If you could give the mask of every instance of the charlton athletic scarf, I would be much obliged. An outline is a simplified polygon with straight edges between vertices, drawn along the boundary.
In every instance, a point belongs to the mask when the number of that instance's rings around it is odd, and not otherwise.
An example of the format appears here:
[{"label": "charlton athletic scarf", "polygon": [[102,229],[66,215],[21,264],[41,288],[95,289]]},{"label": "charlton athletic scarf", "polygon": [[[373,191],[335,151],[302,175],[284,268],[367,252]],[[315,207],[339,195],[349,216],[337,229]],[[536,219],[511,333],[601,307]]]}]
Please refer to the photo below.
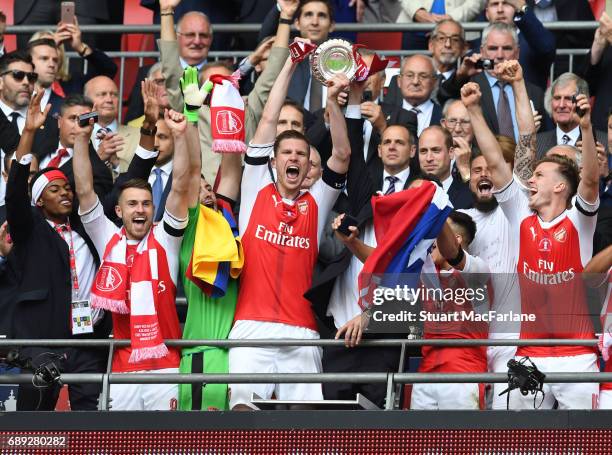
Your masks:
[{"label": "charlton athletic scarf", "polygon": [[170,277],[159,277],[159,271],[167,268],[158,266],[157,244],[152,229],[138,244],[131,269],[126,264],[127,239],[124,227],[111,238],[106,247],[101,266],[95,278],[91,293],[92,308],[99,308],[122,314],[130,314],[131,350],[129,362],[134,363],[153,358],[164,358],[169,352],[163,341],[157,316],[158,286],[159,281],[170,282]]},{"label": "charlton athletic scarf", "polygon": [[212,151],[222,153],[246,153],[244,122],[245,120],[244,102],[239,92],[238,87],[239,74],[234,73],[232,76],[212,75],[209,80],[214,83],[210,108],[211,113]]}]

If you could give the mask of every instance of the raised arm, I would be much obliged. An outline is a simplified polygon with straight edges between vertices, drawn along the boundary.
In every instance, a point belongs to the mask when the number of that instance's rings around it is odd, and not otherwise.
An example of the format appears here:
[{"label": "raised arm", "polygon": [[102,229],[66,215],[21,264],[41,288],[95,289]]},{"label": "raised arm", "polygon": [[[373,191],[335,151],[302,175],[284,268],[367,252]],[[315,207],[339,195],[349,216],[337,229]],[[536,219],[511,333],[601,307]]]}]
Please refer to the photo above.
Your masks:
[{"label": "raised arm", "polygon": [[[24,155],[31,153],[34,137],[37,130],[43,126],[51,107],[49,103],[41,113],[40,104],[41,100],[45,92],[41,90],[31,97],[28,107],[24,129],[17,147],[15,160],[19,161]],[[5,153],[10,153],[10,150],[5,150]]]},{"label": "raised arm", "polygon": [[174,142],[173,175],[172,186],[166,202],[166,210],[177,219],[186,219],[188,215],[188,198],[190,178],[190,159],[189,144],[186,136],[187,124],[187,118],[182,114],[172,110],[166,110],[164,114],[164,118],[173,135]]},{"label": "raised arm", "polygon": [[75,191],[79,201],[79,213],[87,213],[94,207],[97,202],[98,198],[94,190],[94,186],[92,166],[89,154],[89,142],[93,128],[93,119],[91,119],[89,125],[83,128],[77,126],[74,148],[74,153],[72,161],[75,184]]},{"label": "raised arm", "polygon": [[179,58],[179,52],[173,14],[174,9],[180,2],[180,0],[160,0],[160,39],[158,43],[160,50],[160,57],[162,64],[162,73],[164,77],[170,105],[174,110],[180,110],[183,106],[183,97],[179,85],[179,81],[183,73]]},{"label": "raised arm", "polygon": [[591,108],[588,98],[583,94],[577,95],[577,102],[573,109],[581,108],[584,113],[580,120],[580,127],[582,139],[582,162],[581,179],[578,188],[578,193],[587,203],[596,203],[599,193],[599,168],[593,128],[591,122]]},{"label": "raised arm", "polygon": [[285,101],[290,80],[295,69],[296,65],[288,58],[285,63],[272,88],[264,108],[256,131],[252,141],[255,144],[267,144],[275,141],[278,119],[284,101]]},{"label": "raised arm", "polygon": [[345,174],[348,170],[351,151],[347,130],[346,121],[344,115],[338,102],[338,96],[340,92],[347,89],[350,83],[344,74],[338,74],[328,83],[327,98],[327,110],[329,114],[330,132],[332,140],[332,154],[326,163],[329,169],[339,174]]},{"label": "raised arm", "polygon": [[525,186],[533,173],[532,166],[535,160],[536,152],[536,128],[532,110],[523,75],[522,68],[517,60],[511,60],[496,65],[495,72],[500,79],[511,84],[513,90],[515,102],[517,123],[519,132],[519,140],[515,149],[514,172]]},{"label": "raised arm", "polygon": [[471,82],[464,85],[461,90],[461,100],[466,107],[470,116],[475,137],[480,149],[484,156],[492,176],[492,181],[495,187],[499,189],[504,187],[512,180],[512,172],[504,160],[501,148],[495,137],[489,128],[484,117],[480,104],[481,94],[479,84]]},{"label": "raised arm", "polygon": [[[200,143],[197,122],[193,122],[189,121],[187,125],[186,136],[189,158],[188,207],[192,208],[197,206],[199,202],[199,196],[202,164],[200,148]],[[231,154],[234,155],[238,155],[238,159],[240,159],[241,154]]]}]

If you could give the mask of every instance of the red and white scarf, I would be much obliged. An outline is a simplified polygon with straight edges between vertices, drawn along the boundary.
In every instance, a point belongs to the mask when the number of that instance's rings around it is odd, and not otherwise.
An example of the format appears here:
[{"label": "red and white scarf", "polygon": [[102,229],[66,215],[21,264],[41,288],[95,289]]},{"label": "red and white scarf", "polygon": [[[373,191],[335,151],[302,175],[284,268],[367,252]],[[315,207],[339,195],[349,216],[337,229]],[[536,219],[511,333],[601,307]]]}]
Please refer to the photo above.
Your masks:
[{"label": "red and white scarf", "polygon": [[213,89],[210,108],[211,112],[211,131],[213,140],[212,151],[220,153],[246,153],[244,121],[245,123],[245,109],[244,102],[239,92],[238,88],[239,72],[235,72],[232,76],[225,76],[216,74],[211,76],[209,80],[215,84]]},{"label": "red and white scarf", "polygon": [[129,363],[136,363],[146,359],[165,357],[169,351],[163,341],[157,314],[159,271],[166,269],[158,266],[157,244],[152,229],[138,244],[131,269],[126,264],[127,239],[124,227],[111,238],[106,247],[101,266],[96,275],[91,293],[92,308],[99,308],[122,314],[130,314],[131,350]]}]

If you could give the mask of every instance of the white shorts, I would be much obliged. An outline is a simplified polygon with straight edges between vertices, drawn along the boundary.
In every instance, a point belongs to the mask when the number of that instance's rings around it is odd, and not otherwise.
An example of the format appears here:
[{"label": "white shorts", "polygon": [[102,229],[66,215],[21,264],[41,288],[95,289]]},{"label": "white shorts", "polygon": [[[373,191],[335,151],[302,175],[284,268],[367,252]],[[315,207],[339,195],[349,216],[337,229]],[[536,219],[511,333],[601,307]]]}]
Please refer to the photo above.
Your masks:
[{"label": "white shorts", "polygon": [[[178,384],[112,384],[110,387],[110,396],[111,400],[110,407],[112,411],[125,410],[176,410],[178,407]],[[179,368],[167,368],[165,369],[136,371],[131,373],[179,373]]]},{"label": "white shorts", "polygon": [[476,383],[443,383],[441,384],[419,383],[413,385],[412,389],[410,409],[415,410],[429,410],[452,409],[478,410],[483,408],[484,404],[484,385]]},{"label": "white shorts", "polygon": [[[516,350],[516,346],[489,346],[487,349],[487,357],[488,371],[494,373],[507,373],[508,369],[507,362],[515,357]],[[487,400],[487,408],[496,409],[507,409],[507,399],[506,395],[498,395],[507,388],[507,383],[494,383],[492,389],[492,396],[490,400]],[[510,394],[510,409],[512,409],[512,403],[515,393]]]},{"label": "white shorts", "polygon": [[612,409],[612,390],[606,390],[608,389],[604,390],[600,390],[599,399],[599,403],[598,408],[601,409]]},{"label": "white shorts", "polygon": [[[229,348],[229,373],[320,373],[322,369],[321,361],[322,351],[321,347],[289,346],[285,347],[243,347]],[[321,383],[297,384],[282,383],[284,384],[230,384],[230,409],[240,404],[252,407],[251,400],[253,392],[264,399],[271,399],[273,392],[278,400],[323,400]],[[319,339],[319,333],[309,329],[278,323],[245,320],[236,322],[229,335],[228,339]]]},{"label": "white shorts", "polygon": [[[559,409],[596,409],[599,396],[599,383],[549,383],[545,381],[543,388],[546,397],[542,403],[542,395],[538,394],[535,402],[536,406],[541,402],[539,409],[551,409],[556,399]],[[596,354],[583,354],[574,356],[548,357],[535,357],[530,359],[542,373],[555,372],[600,372]],[[534,409],[534,395],[530,394],[523,396],[519,390],[512,390],[511,409]],[[515,357],[518,362],[522,357]]]}]

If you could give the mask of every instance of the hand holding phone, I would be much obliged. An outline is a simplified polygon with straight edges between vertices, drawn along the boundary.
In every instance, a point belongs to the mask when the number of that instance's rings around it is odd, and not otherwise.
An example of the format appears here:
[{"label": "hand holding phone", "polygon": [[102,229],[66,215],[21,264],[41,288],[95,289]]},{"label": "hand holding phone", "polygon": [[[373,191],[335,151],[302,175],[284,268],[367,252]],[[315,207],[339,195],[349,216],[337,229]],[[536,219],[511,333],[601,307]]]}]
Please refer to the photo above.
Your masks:
[{"label": "hand holding phone", "polygon": [[352,234],[352,231],[348,229],[351,226],[357,227],[359,223],[357,219],[347,214],[345,214],[340,224],[337,229],[337,231],[344,235],[348,237]]},{"label": "hand holding phone", "polygon": [[75,1],[63,1],[61,4],[61,15],[60,15],[62,23],[70,24],[74,24],[75,12]]}]

